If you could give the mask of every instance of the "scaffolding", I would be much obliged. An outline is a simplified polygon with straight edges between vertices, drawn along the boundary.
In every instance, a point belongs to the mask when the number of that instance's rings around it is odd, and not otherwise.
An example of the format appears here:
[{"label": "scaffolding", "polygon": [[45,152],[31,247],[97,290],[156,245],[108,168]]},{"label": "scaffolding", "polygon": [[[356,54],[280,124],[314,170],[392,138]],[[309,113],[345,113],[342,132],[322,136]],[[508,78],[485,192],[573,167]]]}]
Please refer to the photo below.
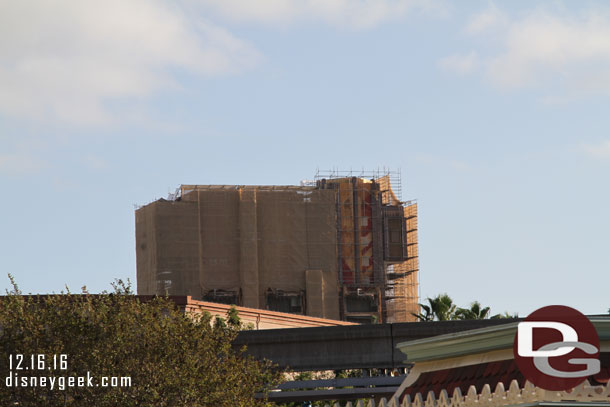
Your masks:
[{"label": "scaffolding", "polygon": [[[162,199],[138,209],[136,213],[138,268],[138,292],[190,295],[197,299],[209,298],[219,302],[227,301],[257,308],[286,307],[290,299],[290,310],[327,318],[397,322],[414,320],[411,313],[418,313],[417,207],[414,201],[402,202],[401,172],[384,168],[371,171],[316,171],[314,179],[301,181],[301,186],[203,185],[182,185],[166,199]],[[387,214],[394,219],[404,219],[401,242],[406,243],[406,252],[400,259],[387,257]],[[289,298],[284,293],[299,293]]]},{"label": "scaffolding", "polygon": [[[377,295],[380,301],[380,320],[391,322],[412,321],[419,310],[418,282],[417,225],[417,201],[402,202],[402,186],[400,170],[395,171],[385,168],[371,171],[343,171],[335,169],[326,171],[317,170],[313,181],[302,181],[301,185],[338,189],[337,213],[339,277],[343,297],[347,298],[365,289],[368,295]],[[389,227],[383,207],[387,212],[404,220],[402,227],[403,238],[399,240],[406,246],[406,252],[397,258],[391,259],[387,250],[388,232],[383,230]],[[342,309],[342,315],[349,315],[349,309]],[[347,303],[342,300],[342,306],[348,307]]]},{"label": "scaffolding", "polygon": [[331,180],[345,178],[357,178],[370,180],[374,181],[380,185],[383,199],[383,203],[390,205],[401,205],[402,193],[401,169],[394,170],[384,167],[373,170],[342,170],[334,169],[321,171],[317,168],[313,182],[305,180],[301,182],[305,185],[310,185],[314,186],[319,181],[323,179]]},{"label": "scaffolding", "polygon": [[404,211],[406,227],[407,260],[398,264],[388,266],[386,275],[388,278],[388,289],[386,293],[388,300],[388,322],[415,321],[414,315],[419,314],[419,283],[418,238],[417,202],[413,200],[405,202]]}]

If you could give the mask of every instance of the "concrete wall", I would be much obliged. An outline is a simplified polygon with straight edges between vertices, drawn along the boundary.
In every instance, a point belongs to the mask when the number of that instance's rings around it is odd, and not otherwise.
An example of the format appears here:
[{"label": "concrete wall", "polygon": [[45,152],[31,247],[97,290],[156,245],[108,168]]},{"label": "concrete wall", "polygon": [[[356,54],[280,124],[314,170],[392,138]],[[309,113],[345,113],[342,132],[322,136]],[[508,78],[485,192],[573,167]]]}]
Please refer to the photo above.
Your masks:
[{"label": "concrete wall", "polygon": [[233,344],[237,348],[247,345],[247,352],[255,357],[269,359],[283,368],[288,367],[295,371],[370,368],[393,368],[409,366],[406,355],[397,348],[398,343],[440,335],[505,324],[514,323],[516,319],[445,321],[344,326],[258,331],[241,331]]}]

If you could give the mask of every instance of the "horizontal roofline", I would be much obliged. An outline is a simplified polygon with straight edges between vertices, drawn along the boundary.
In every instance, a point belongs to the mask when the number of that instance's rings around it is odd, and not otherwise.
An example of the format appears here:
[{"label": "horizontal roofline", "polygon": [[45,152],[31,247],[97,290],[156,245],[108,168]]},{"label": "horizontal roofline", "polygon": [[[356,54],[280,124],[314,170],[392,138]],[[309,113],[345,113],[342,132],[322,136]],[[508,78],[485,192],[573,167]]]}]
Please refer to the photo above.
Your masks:
[{"label": "horizontal roofline", "polygon": [[[407,355],[407,362],[429,361],[469,355],[504,349],[512,348],[517,328],[518,322],[447,334],[399,343],[395,346]],[[610,316],[588,316],[597,330],[600,341],[610,341]]]},{"label": "horizontal roofline", "polygon": [[253,189],[276,190],[288,189],[293,190],[295,189],[300,190],[315,190],[319,188],[312,186],[288,185],[224,185],[220,184],[200,185],[183,184],[181,187],[182,189],[191,190],[195,190],[199,189],[202,190],[219,189],[223,190],[244,189]]}]

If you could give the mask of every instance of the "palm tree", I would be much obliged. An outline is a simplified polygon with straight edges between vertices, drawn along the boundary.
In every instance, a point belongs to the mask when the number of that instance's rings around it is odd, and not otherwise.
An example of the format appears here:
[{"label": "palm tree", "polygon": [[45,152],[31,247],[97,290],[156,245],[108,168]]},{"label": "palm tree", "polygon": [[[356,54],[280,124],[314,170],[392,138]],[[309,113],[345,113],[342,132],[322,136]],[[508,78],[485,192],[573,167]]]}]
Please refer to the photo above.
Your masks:
[{"label": "palm tree", "polygon": [[453,304],[453,300],[446,294],[438,294],[435,298],[431,299],[429,298],[427,299],[430,304],[431,309],[434,315],[438,321],[443,321],[456,319],[455,313],[457,306]]},{"label": "palm tree", "polygon": [[446,294],[440,294],[433,298],[427,297],[428,305],[424,304],[419,304],[424,313],[417,314],[413,313],[413,315],[421,321],[431,321],[435,320],[439,321],[443,321],[456,319],[456,306],[450,297]]},{"label": "palm tree", "polygon": [[412,313],[413,317],[414,316],[420,321],[424,322],[433,321],[434,319],[434,315],[432,314],[430,306],[423,304],[417,304],[421,307],[419,308],[424,310],[424,313],[418,313],[420,314]]},{"label": "palm tree", "polygon": [[490,307],[482,308],[481,304],[477,301],[474,301],[471,305],[469,309],[467,308],[458,308],[455,314],[457,319],[464,320],[476,320],[485,319],[489,318]]},{"label": "palm tree", "polygon": [[503,313],[505,314],[497,314],[490,317],[490,319],[502,319],[519,318],[519,317],[518,313],[514,313],[512,314],[507,311]]}]

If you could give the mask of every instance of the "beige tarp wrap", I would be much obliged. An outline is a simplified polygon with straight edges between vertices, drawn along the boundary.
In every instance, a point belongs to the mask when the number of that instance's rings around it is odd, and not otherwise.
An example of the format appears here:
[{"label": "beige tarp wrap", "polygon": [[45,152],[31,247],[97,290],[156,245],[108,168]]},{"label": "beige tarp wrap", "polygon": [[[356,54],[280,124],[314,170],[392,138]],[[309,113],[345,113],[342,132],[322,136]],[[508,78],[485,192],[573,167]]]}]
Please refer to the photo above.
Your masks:
[{"label": "beige tarp wrap", "polygon": [[[183,185],[177,201],[159,200],[136,210],[137,285],[139,294],[189,295],[196,299],[219,295],[211,300],[227,298],[244,306],[265,309],[271,296],[278,310],[289,298],[291,312],[303,312],[307,315],[335,319],[340,319],[340,306],[345,318],[351,312],[342,295],[376,292],[382,307],[353,312],[384,317],[387,322],[410,321],[418,310],[417,203],[400,203],[391,188],[389,176],[384,176],[374,181],[355,177],[331,179],[320,186],[243,186]],[[405,211],[408,260],[397,264],[397,259],[384,255],[382,212],[387,211],[381,204],[395,206],[394,212]]]},{"label": "beige tarp wrap", "polygon": [[[149,235],[138,235],[136,240],[150,249],[157,256],[146,256],[143,248],[138,254],[138,291],[142,294],[167,293],[200,298],[211,290],[241,290],[242,306],[265,309],[267,289],[301,293],[307,289],[306,270],[312,270],[309,287],[319,286],[323,297],[318,302],[315,296],[307,296],[306,314],[319,317],[339,319],[337,268],[335,193],[331,190],[320,190],[309,187],[261,187],[183,186],[182,200],[177,202],[157,201],[137,211],[136,221],[139,226],[146,222]],[[171,222],[180,222],[181,228],[165,228]]]}]

